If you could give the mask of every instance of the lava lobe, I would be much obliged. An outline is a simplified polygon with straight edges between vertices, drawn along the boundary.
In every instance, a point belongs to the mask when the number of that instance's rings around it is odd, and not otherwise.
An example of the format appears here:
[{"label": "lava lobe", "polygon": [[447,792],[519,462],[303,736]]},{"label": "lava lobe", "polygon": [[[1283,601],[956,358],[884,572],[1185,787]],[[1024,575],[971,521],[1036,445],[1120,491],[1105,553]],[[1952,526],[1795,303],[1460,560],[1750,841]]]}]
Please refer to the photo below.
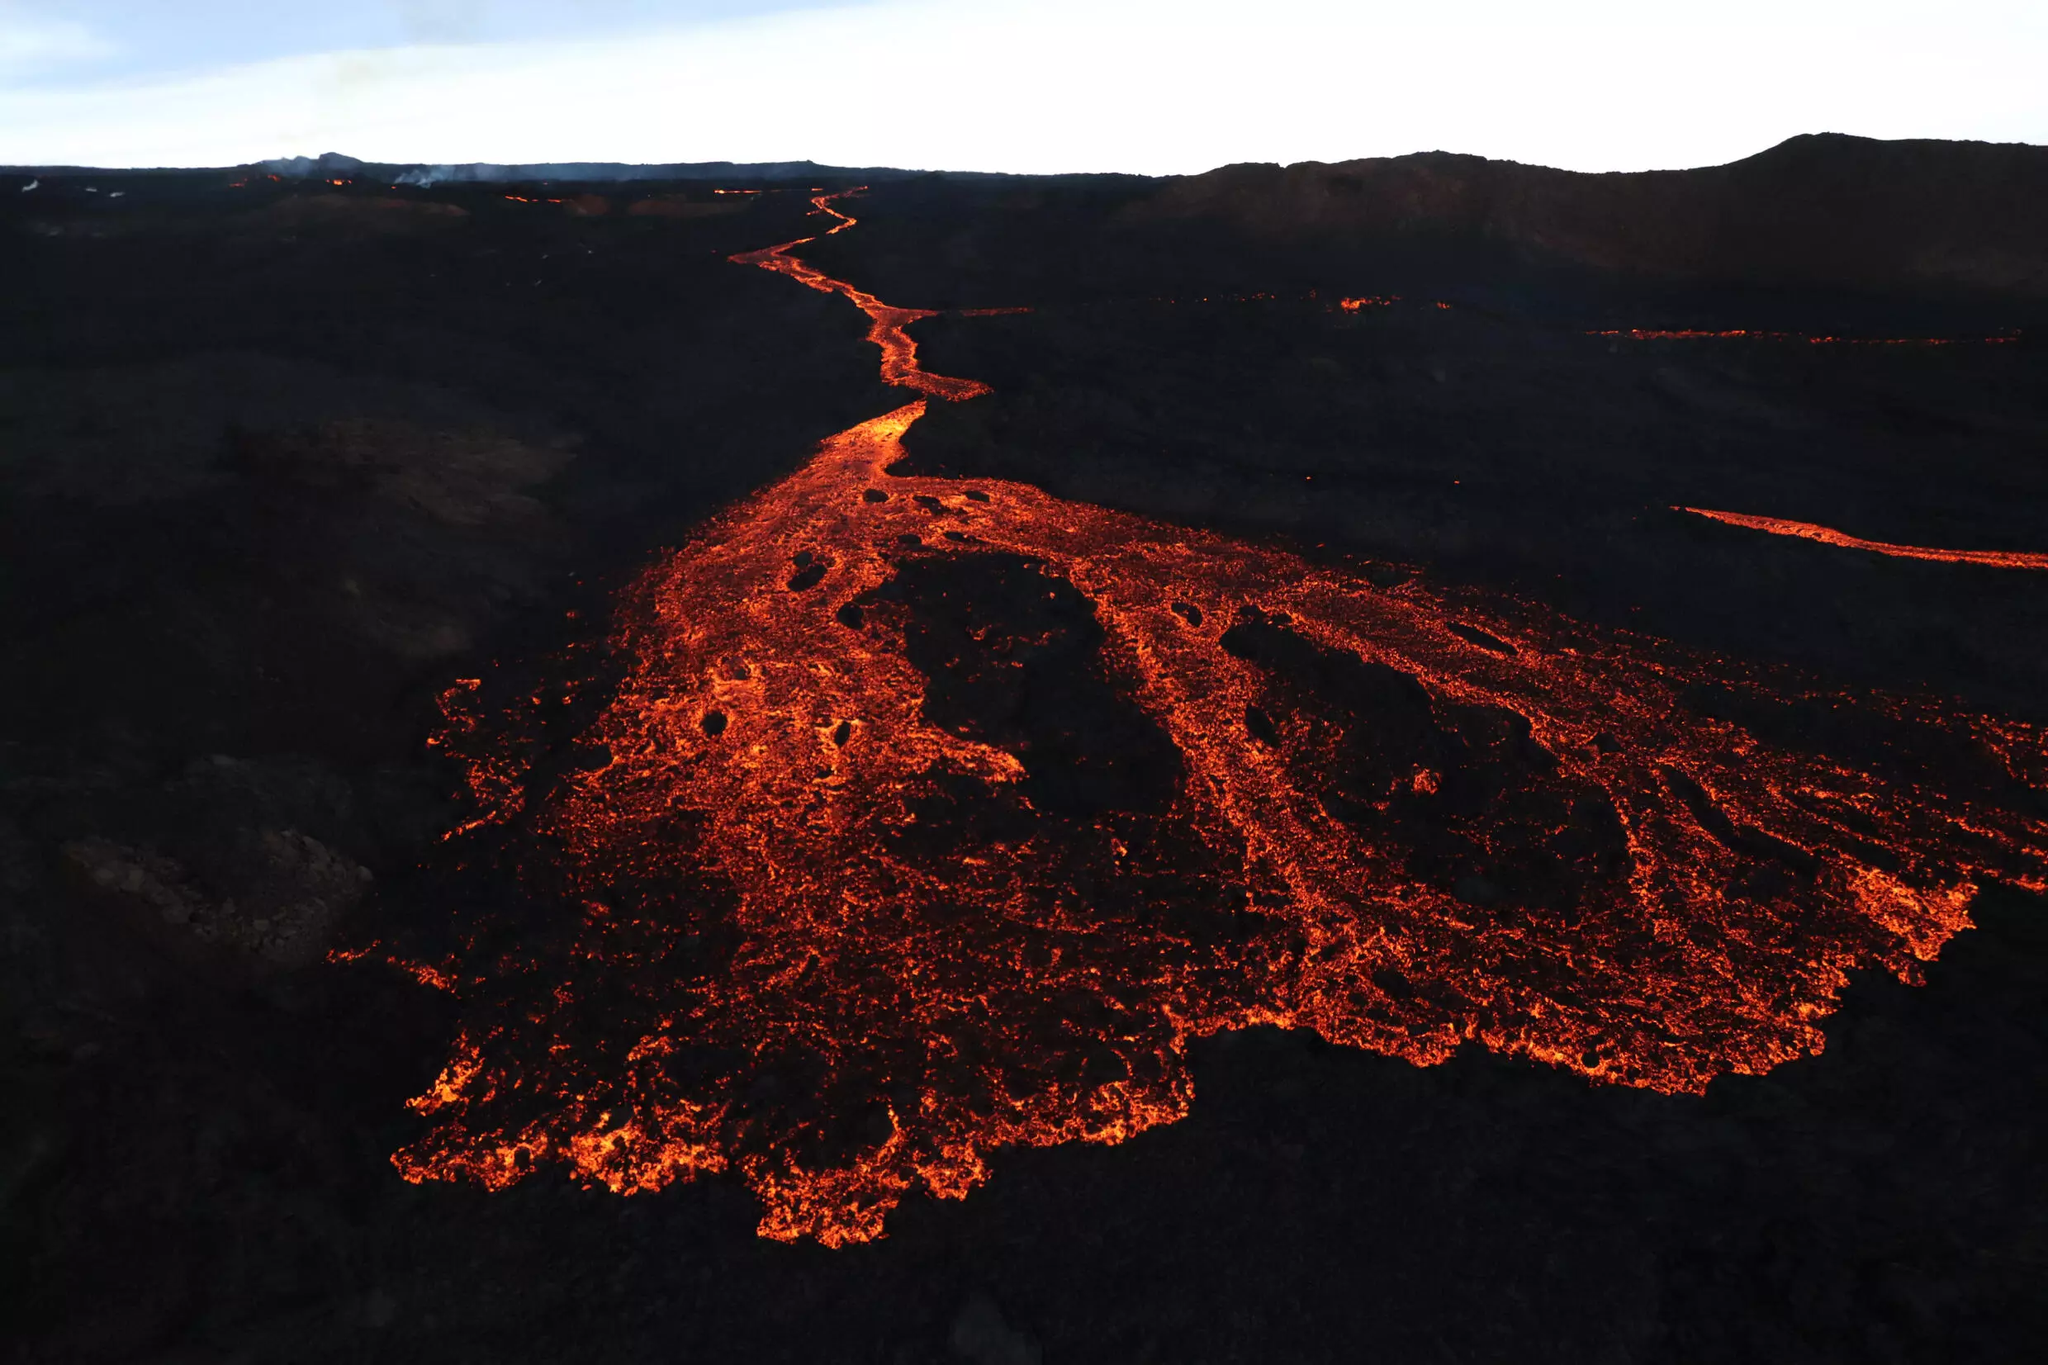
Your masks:
[{"label": "lava lobe", "polygon": [[[1897,698],[1843,694],[1561,619],[1531,603],[1373,580],[1259,545],[1054,498],[1026,484],[888,475],[926,401],[972,396],[981,385],[922,372],[905,327],[917,319],[796,261],[790,244],[737,258],[848,298],[870,313],[886,379],[923,397],[825,441],[809,464],[724,513],[649,568],[617,604],[602,705],[570,764],[534,764],[542,694],[487,706],[475,684],[450,689],[442,744],[466,765],[479,814],[460,837],[500,849],[533,893],[522,913],[479,911],[444,969],[468,1012],[444,1071],[414,1105],[431,1123],[394,1161],[409,1179],[468,1177],[496,1189],[550,1162],[622,1193],[733,1171],[762,1198],[764,1236],[839,1244],[873,1238],[907,1192],[964,1197],[1004,1145],[1118,1141],[1188,1112],[1190,1039],[1270,1023],[1430,1065],[1471,1042],[1606,1081],[1680,1093],[1812,1053],[1850,970],[1879,965],[1909,980],[1963,927],[1976,886],[1993,876],[2048,889],[2048,819],[2026,797],[2048,774],[2040,730]],[[1839,743],[1817,747],[1744,722],[1793,705],[1835,716]],[[1934,735],[1930,745],[1861,750],[1859,733]],[[580,655],[562,685],[594,688],[595,669]],[[1942,756],[1966,751],[1981,770],[1958,777]]]}]

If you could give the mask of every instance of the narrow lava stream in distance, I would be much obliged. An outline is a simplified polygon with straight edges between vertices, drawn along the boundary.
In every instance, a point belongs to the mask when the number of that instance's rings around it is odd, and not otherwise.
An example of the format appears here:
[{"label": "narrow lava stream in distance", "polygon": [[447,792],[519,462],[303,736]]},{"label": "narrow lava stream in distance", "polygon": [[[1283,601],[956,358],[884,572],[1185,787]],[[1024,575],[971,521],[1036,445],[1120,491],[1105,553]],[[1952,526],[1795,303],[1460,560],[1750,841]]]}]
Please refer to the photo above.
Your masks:
[{"label": "narrow lava stream in distance", "polygon": [[[926,402],[968,399],[985,386],[922,371],[906,326],[929,313],[891,307],[791,256],[797,242],[733,258],[845,296],[871,316],[884,378],[920,398],[825,441],[809,464],[709,521],[623,593],[604,648],[572,653],[558,680],[511,701],[484,679],[450,690],[440,744],[464,763],[479,811],[453,847],[518,872],[528,903],[474,912],[453,955],[410,954],[415,973],[461,998],[465,1019],[441,1076],[413,1105],[431,1123],[394,1161],[409,1180],[468,1178],[499,1189],[549,1162],[620,1193],[731,1171],[763,1200],[762,1235],[839,1245],[873,1238],[906,1192],[964,1197],[1003,1145],[1118,1141],[1189,1112],[1189,1040],[1255,1024],[1283,1025],[1428,1066],[1469,1042],[1604,1081],[1680,1094],[1814,1053],[1850,970],[1878,965],[1911,982],[1958,930],[1987,878],[2048,891],[2048,747],[2039,728],[1890,696],[1853,694],[1568,621],[1532,602],[1371,579],[1267,547],[1056,498],[1023,483],[888,475]],[[1157,798],[1074,808],[1044,795],[1044,751],[937,703],[939,682],[997,690],[1083,635],[1093,680],[1155,743]],[[537,761],[542,713],[594,688],[603,702],[567,764]],[[1001,582],[1024,607],[983,610],[973,585]],[[1855,758],[1816,749],[1807,734],[1866,736]]]},{"label": "narrow lava stream in distance", "polygon": [[1765,516],[1682,506],[1672,509],[1752,530],[1894,557],[2005,568],[2048,570],[2048,553],[1945,549],[1867,540],[1825,526]]}]

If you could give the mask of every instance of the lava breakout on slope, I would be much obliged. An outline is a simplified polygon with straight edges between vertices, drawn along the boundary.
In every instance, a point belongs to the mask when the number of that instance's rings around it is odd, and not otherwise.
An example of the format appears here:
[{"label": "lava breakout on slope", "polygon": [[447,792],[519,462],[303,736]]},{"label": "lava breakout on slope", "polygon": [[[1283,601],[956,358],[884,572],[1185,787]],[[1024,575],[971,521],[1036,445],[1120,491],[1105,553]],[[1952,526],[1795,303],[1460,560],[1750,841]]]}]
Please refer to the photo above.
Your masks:
[{"label": "lava breakout on slope", "polygon": [[[890,307],[789,257],[794,243],[739,258],[848,297],[870,314],[888,379],[925,397],[827,440],[808,465],[722,514],[649,568],[621,598],[608,638],[515,699],[478,680],[450,690],[441,744],[465,765],[479,810],[456,844],[495,852],[529,888],[526,904],[476,913],[437,972],[463,1000],[466,1017],[442,1076],[415,1103],[429,1129],[394,1159],[405,1176],[508,1184],[549,1162],[622,1193],[733,1171],[764,1201],[763,1235],[840,1244],[873,1238],[906,1192],[964,1196],[1002,1145],[1119,1140],[1188,1112],[1190,1039],[1256,1023],[1298,1028],[1428,1065],[1471,1042],[1606,1081],[1682,1093],[1812,1053],[1850,970],[1879,965],[1910,981],[1968,921],[1969,899],[1987,877],[2048,890],[2047,742],[2039,729],[1894,697],[1845,694],[1564,620],[1536,605],[1315,565],[1280,550],[1059,499],[1025,484],[889,475],[927,402],[971,397],[981,385],[924,373],[904,327],[922,314]],[[565,757],[536,742],[545,712],[594,689],[600,705]]]}]

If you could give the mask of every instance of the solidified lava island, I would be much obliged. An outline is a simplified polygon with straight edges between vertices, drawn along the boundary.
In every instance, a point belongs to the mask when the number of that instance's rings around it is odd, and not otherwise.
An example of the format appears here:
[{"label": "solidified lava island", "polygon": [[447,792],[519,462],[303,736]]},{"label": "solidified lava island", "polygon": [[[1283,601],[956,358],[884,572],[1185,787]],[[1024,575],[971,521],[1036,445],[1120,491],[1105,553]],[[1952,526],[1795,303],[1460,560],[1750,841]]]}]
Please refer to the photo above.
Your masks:
[{"label": "solidified lava island", "polygon": [[[1855,969],[1879,967],[1910,981],[1958,930],[1987,878],[2048,891],[2048,746],[2040,729],[1915,701],[1839,691],[1570,622],[1532,603],[1432,589],[1396,574],[1318,566],[1282,551],[1056,498],[1024,484],[890,475],[927,401],[972,398],[983,386],[923,372],[905,327],[919,318],[821,274],[790,254],[797,242],[734,258],[846,296],[870,315],[885,379],[921,397],[827,440],[807,465],[706,524],[624,593],[605,644],[516,702],[482,679],[452,689],[440,744],[464,763],[478,810],[454,847],[511,866],[532,894],[524,908],[479,912],[448,960],[411,965],[464,1001],[465,1022],[437,1082],[414,1102],[429,1130],[393,1159],[405,1176],[505,1186],[550,1163],[624,1194],[731,1171],[763,1200],[762,1235],[840,1245],[874,1238],[906,1192],[964,1197],[1002,1145],[1118,1141],[1189,1112],[1191,1038],[1266,1023],[1432,1065],[1470,1042],[1612,1083],[1696,1094],[1720,1073],[1756,1074],[1822,1048],[1820,1024]],[[540,713],[597,688],[603,704],[567,762],[536,763]]]}]

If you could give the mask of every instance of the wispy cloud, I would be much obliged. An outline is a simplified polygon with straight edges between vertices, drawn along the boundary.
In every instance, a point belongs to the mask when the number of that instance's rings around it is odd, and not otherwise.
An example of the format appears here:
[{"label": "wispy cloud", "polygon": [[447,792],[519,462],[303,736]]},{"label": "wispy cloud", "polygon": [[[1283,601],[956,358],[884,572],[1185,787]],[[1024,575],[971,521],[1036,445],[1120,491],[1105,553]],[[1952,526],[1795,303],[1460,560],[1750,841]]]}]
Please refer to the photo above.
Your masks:
[{"label": "wispy cloud", "polygon": [[86,25],[73,20],[51,19],[26,13],[13,6],[0,6],[0,78],[43,72],[69,65],[105,58],[116,50],[115,45]]},{"label": "wispy cloud", "polygon": [[440,44],[507,43],[592,39],[784,11],[858,4],[868,0],[0,0],[0,31],[21,33],[22,62],[6,79],[58,86],[84,78],[131,80],[197,74],[234,65],[326,53]]}]

